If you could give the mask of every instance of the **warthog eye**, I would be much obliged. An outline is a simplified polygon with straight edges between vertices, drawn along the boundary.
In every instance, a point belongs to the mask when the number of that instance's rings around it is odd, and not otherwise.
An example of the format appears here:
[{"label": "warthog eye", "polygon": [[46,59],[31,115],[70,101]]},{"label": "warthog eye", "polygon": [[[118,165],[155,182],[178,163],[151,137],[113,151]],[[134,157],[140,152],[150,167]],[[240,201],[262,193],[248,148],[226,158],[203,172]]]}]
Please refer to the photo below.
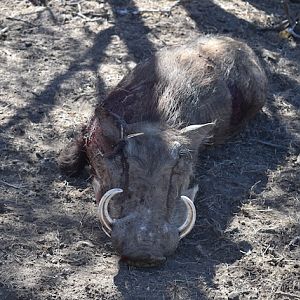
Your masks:
[{"label": "warthog eye", "polygon": [[173,146],[171,150],[171,156],[175,159],[181,158],[186,159],[190,159],[192,158],[191,151],[178,142],[174,142]]},{"label": "warthog eye", "polygon": [[112,159],[121,154],[123,151],[126,145],[127,141],[125,140],[120,140],[118,143],[113,146],[112,154],[111,152],[107,157],[108,159]]},{"label": "warthog eye", "polygon": [[179,158],[187,159],[191,159],[192,157],[191,150],[190,150],[186,148],[180,148],[178,152]]}]

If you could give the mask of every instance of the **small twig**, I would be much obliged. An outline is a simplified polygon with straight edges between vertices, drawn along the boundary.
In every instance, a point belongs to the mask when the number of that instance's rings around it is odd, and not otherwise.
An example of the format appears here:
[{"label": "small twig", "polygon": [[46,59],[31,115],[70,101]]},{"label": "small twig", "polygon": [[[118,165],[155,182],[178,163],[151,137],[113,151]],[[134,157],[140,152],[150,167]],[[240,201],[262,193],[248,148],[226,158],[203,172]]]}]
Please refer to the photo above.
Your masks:
[{"label": "small twig", "polygon": [[38,14],[45,11],[46,9],[47,11],[47,7],[38,7],[40,8],[36,8],[35,11],[27,13],[19,14],[19,17],[24,17],[29,16],[34,14]]},{"label": "small twig", "polygon": [[0,180],[0,182],[4,184],[5,185],[6,185],[10,187],[12,187],[16,189],[19,189],[25,186],[21,184],[17,185],[8,183],[2,180]]},{"label": "small twig", "polygon": [[273,26],[266,27],[262,27],[258,28],[257,29],[261,31],[268,31],[281,30],[286,29],[289,25],[289,21],[286,19],[278,23],[273,25]]},{"label": "small twig", "polygon": [[262,254],[265,255],[269,249],[271,245],[269,244],[263,252]]},{"label": "small twig", "polygon": [[249,194],[251,195],[249,196],[253,196],[254,195],[255,197],[256,194],[254,190],[255,187],[256,189],[256,187],[260,182],[261,184],[261,180],[258,181],[251,186]]},{"label": "small twig", "polygon": [[82,13],[82,11],[81,6],[79,1],[77,4],[78,11],[77,16],[81,17],[82,18],[86,21],[90,22],[103,21],[103,18],[90,18],[86,16]]},{"label": "small twig", "polygon": [[9,28],[8,26],[0,30],[0,35],[1,35],[7,32]]},{"label": "small twig", "polygon": [[23,22],[29,25],[33,26],[37,26],[37,25],[33,23],[26,20],[20,19],[21,18],[11,17],[6,17],[6,19],[11,20],[22,22]]},{"label": "small twig", "polygon": [[291,15],[289,6],[288,1],[289,0],[284,0],[284,10],[288,20],[290,26],[286,29],[287,32],[295,38],[300,38],[300,35],[294,31],[295,28],[297,24],[297,19],[294,19]]},{"label": "small twig", "polygon": [[94,177],[92,176],[94,175],[90,175],[87,179],[84,180],[87,182]]},{"label": "small twig", "polygon": [[80,224],[80,228],[84,227],[83,226],[83,222],[85,217],[86,217],[87,213],[86,211],[79,222]]},{"label": "small twig", "polygon": [[179,5],[181,4],[182,0],[178,0],[170,6],[170,7],[162,9],[127,9],[127,8],[116,10],[117,13],[121,15],[132,14],[132,15],[136,15],[146,13],[167,13],[168,15],[169,16],[174,8]]},{"label": "small twig", "polygon": [[88,18],[84,15],[82,13],[78,12],[77,15],[78,16],[84,19],[84,20],[88,20]]},{"label": "small twig", "polygon": [[82,13],[82,11],[81,6],[79,1],[77,4],[78,14],[79,14],[85,17]]},{"label": "small twig", "polygon": [[297,295],[285,292],[283,292],[279,291],[274,293],[277,295],[283,296],[293,299],[300,299],[300,294],[299,296]]},{"label": "small twig", "polygon": [[294,21],[292,17],[291,16],[289,7],[288,2],[288,0],[284,0],[284,10],[290,25],[292,26],[294,23]]},{"label": "small twig", "polygon": [[184,261],[186,262],[181,262],[177,260],[175,260],[176,263],[181,265],[192,264],[198,264],[198,262],[194,261],[196,262],[188,262]]},{"label": "small twig", "polygon": [[243,207],[242,210],[247,211],[263,212],[273,212],[273,209],[269,208],[265,209],[257,209],[253,208]]},{"label": "small twig", "polygon": [[71,2],[67,3],[68,5],[75,6],[81,3],[83,1],[81,0],[80,0],[76,2]]},{"label": "small twig", "polygon": [[267,146],[268,146],[284,150],[287,150],[288,148],[288,147],[280,145],[265,141],[257,139],[252,139],[250,140]]},{"label": "small twig", "polygon": [[15,256],[13,257],[15,261],[17,261],[21,266],[22,264],[22,263],[19,258],[18,258]]},{"label": "small twig", "polygon": [[55,25],[56,25],[58,20],[57,19],[52,10],[47,6],[46,9],[49,13],[52,20]]},{"label": "small twig", "polygon": [[103,18],[91,18],[87,17],[83,14],[79,13],[77,13],[77,17],[78,16],[84,19],[84,20],[88,22],[92,22],[103,21]]},{"label": "small twig", "polygon": [[89,186],[84,189],[85,190],[79,191],[79,195],[81,196],[85,194],[90,188]]}]

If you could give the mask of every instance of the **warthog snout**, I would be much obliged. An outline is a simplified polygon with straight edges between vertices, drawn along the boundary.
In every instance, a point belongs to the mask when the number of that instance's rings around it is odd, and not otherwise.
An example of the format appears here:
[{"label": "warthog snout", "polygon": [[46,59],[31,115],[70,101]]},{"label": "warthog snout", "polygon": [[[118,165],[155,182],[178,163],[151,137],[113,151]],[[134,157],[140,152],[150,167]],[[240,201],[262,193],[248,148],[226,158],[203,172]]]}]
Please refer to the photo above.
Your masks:
[{"label": "warthog snout", "polygon": [[122,193],[122,189],[112,189],[104,194],[100,201],[98,211],[100,221],[106,234],[112,238],[113,245],[127,263],[138,266],[156,266],[164,262],[167,256],[172,254],[176,250],[179,240],[189,233],[194,226],[196,214],[193,202],[187,196],[181,196],[181,200],[185,205],[187,209],[186,221],[179,227],[168,222],[166,215],[158,213],[150,208],[144,207],[135,212],[131,213],[127,216],[119,219],[112,219],[108,211],[109,203],[113,196]]},{"label": "warthog snout", "polygon": [[[137,266],[156,266],[165,262],[167,256],[168,256],[175,252],[180,238],[177,227],[167,223],[157,223],[150,219],[145,221],[149,216],[141,219],[140,216],[132,216],[132,217],[121,219],[116,221],[113,227],[112,234],[111,234],[113,246],[117,249],[123,259],[129,264]],[[155,223],[158,225],[151,225]]]}]

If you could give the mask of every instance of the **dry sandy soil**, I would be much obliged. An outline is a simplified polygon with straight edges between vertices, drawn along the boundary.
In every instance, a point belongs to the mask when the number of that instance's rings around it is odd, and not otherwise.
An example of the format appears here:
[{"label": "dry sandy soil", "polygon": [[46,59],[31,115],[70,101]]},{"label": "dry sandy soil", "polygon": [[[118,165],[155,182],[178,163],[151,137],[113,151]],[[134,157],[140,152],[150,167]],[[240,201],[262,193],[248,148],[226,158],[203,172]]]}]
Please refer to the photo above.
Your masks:
[{"label": "dry sandy soil", "polygon": [[[0,259],[0,299],[233,299],[300,299],[300,85],[300,49],[297,41],[280,37],[276,25],[285,18],[280,0],[239,0],[185,0],[174,6],[177,1],[127,0],[48,0],[45,7],[40,0],[1,0],[0,11],[0,222],[1,228]],[[196,203],[198,214],[195,228],[189,236],[182,241],[176,253],[161,268],[143,269],[129,267],[121,262],[111,246],[110,241],[99,228],[92,189],[88,172],[75,179],[61,175],[56,164],[56,157],[63,146],[89,117],[96,103],[137,63],[164,46],[186,43],[199,35],[217,33],[245,39],[253,48],[264,64],[270,83],[267,105],[242,133],[223,145],[200,152],[196,178],[201,188]],[[300,3],[292,5],[292,13],[300,12]]]}]

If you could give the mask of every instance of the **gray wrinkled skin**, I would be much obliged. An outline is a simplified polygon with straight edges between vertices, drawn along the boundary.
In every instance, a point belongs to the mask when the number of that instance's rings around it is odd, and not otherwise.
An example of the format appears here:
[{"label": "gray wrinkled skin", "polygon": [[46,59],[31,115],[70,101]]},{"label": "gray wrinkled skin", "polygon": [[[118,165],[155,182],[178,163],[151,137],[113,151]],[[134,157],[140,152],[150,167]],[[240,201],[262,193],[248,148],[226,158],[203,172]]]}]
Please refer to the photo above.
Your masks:
[{"label": "gray wrinkled skin", "polygon": [[[114,246],[123,258],[136,265],[149,266],[159,264],[176,250],[179,240],[178,227],[185,221],[186,209],[180,199],[180,195],[187,195],[194,199],[197,188],[190,189],[190,182],[198,152],[209,140],[210,144],[220,143],[236,132],[261,109],[265,101],[267,88],[267,78],[254,52],[243,42],[220,36],[221,37],[204,37],[191,44],[160,51],[150,59],[136,66],[96,108],[95,113],[88,126],[83,129],[81,135],[61,152],[59,159],[60,168],[70,174],[78,173],[86,162],[90,165],[94,179],[93,184],[98,202],[104,193],[111,188],[121,188],[127,191],[114,197],[110,203],[109,212],[116,220],[112,228],[111,238]],[[187,127],[191,125],[204,124],[209,122],[216,122],[203,127]]]}]

